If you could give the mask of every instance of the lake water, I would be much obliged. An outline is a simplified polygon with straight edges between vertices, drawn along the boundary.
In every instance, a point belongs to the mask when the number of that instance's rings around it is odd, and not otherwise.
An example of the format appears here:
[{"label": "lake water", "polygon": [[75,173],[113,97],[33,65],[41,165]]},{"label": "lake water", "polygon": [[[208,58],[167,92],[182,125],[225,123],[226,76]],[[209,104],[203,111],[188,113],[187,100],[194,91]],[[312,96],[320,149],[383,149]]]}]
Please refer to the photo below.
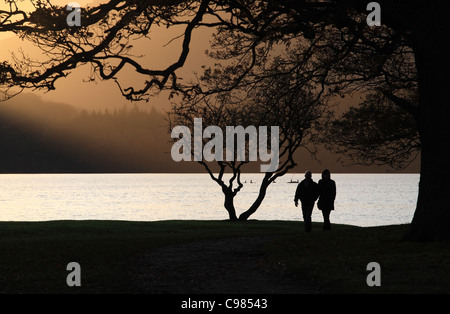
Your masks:
[{"label": "lake water", "polygon": [[[223,206],[223,195],[219,186],[209,178],[208,174],[1,174],[0,179],[0,221],[40,221],[72,219],[77,220],[113,220],[150,221],[180,219],[205,220],[220,220],[229,218]],[[412,219],[416,204],[418,190],[419,174],[331,174],[337,185],[337,195],[335,203],[335,210],[331,215],[331,223],[341,223],[362,226],[374,226],[409,223]],[[297,184],[286,183],[291,180],[303,179],[303,174],[294,175],[288,174],[270,186],[264,202],[258,210],[250,219],[269,220],[302,220],[300,206],[296,209],[293,200]],[[257,196],[258,184],[247,183],[238,195],[235,203],[238,214],[245,210]],[[242,174],[242,181],[261,183],[262,174]],[[315,207],[313,214],[313,221],[322,221],[321,212]],[[317,182],[321,174],[315,173],[312,178]]]}]

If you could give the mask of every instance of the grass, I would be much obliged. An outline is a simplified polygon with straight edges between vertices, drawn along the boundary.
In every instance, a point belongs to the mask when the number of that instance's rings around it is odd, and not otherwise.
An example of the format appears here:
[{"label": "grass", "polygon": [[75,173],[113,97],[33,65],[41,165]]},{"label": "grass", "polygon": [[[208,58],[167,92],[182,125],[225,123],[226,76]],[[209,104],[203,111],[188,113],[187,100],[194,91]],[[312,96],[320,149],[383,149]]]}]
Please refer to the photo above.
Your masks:
[{"label": "grass", "polygon": [[[272,243],[270,251],[273,256],[283,263],[291,276],[302,278],[312,285],[318,286],[323,292],[330,293],[450,293],[450,243],[428,243],[406,242],[400,240],[407,229],[407,225],[390,226],[363,228],[338,228],[330,232],[317,232],[307,236],[286,236]],[[381,269],[381,286],[369,287],[365,281],[370,272],[366,268],[369,262],[377,262]]]},{"label": "grass", "polygon": [[[131,259],[155,248],[180,243],[207,239],[262,235],[275,235],[274,240],[267,244],[266,251],[267,263],[281,269],[291,278],[305,282],[327,293],[448,293],[450,289],[450,243],[415,243],[398,241],[406,230],[406,225],[365,228],[342,225],[333,225],[333,230],[326,232],[321,231],[321,223],[313,224],[313,232],[309,234],[303,233],[303,223],[288,221],[253,221],[233,223],[226,221],[169,221],[147,222],[107,221],[53,221],[49,222],[0,222],[0,293],[135,293],[139,291],[130,279],[129,264]],[[81,265],[82,287],[68,287],[66,283],[67,263],[76,261]],[[366,267],[369,262],[378,262],[381,267],[381,287],[368,287],[366,283],[367,272]]]}]

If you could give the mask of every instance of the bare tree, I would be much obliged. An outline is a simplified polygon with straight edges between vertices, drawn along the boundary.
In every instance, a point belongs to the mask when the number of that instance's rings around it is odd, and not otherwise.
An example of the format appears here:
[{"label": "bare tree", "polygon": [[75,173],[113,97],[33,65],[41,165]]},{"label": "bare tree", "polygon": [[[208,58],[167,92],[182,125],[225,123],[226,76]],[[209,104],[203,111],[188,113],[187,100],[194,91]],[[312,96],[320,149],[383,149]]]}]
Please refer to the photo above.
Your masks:
[{"label": "bare tree", "polygon": [[[279,137],[278,141],[279,147],[272,147],[273,141],[269,144],[261,141],[261,136],[256,143],[252,143],[250,135],[245,147],[247,158],[238,160],[238,149],[234,150],[232,160],[223,156],[218,156],[215,161],[208,162],[203,159],[197,161],[202,165],[213,181],[220,186],[225,197],[224,206],[228,213],[230,220],[246,220],[259,208],[265,197],[270,184],[296,166],[294,154],[298,148],[307,144],[311,137],[314,121],[320,117],[325,107],[323,100],[319,95],[320,90],[305,82],[301,77],[297,77],[292,73],[287,72],[284,76],[278,75],[264,78],[250,89],[235,89],[231,92],[220,92],[196,98],[190,98],[179,104],[174,104],[169,116],[172,128],[178,125],[185,125],[194,130],[193,119],[200,116],[206,125],[212,125],[217,126],[222,130],[222,134],[227,134],[227,126],[240,126],[247,130],[252,127],[258,128],[262,126],[277,126],[280,134],[270,134],[269,139],[274,136]],[[241,179],[241,175],[246,165],[255,161],[249,161],[251,154],[261,150],[265,151],[268,147],[273,151],[277,148],[279,161],[273,171],[266,172],[262,180],[259,184],[259,191],[256,198],[249,208],[240,214],[238,219],[234,203],[235,196],[240,192],[244,185]],[[218,75],[213,78],[209,77],[204,79],[210,86],[223,76]],[[231,177],[226,181],[225,177],[226,173],[230,173]],[[202,143],[206,145],[208,141],[204,138]]]}]

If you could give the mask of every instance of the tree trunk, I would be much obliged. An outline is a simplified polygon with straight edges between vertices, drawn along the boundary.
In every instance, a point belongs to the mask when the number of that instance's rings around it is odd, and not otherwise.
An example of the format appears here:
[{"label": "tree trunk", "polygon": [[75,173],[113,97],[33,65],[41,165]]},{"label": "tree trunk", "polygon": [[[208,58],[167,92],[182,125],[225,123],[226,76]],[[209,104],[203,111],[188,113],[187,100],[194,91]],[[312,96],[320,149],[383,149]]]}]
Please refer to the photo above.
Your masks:
[{"label": "tree trunk", "polygon": [[444,37],[448,29],[422,29],[422,33],[417,36],[413,45],[416,58],[416,65],[418,73],[419,91],[419,114],[417,118],[418,128],[421,140],[421,164],[419,190],[417,205],[410,229],[405,237],[410,240],[416,240],[433,241],[450,239],[450,110],[450,102],[449,98],[450,84],[449,74],[450,70],[448,59],[450,55],[450,49],[447,45],[448,41]]},{"label": "tree trunk", "polygon": [[224,206],[227,211],[228,212],[230,221],[234,221],[238,220],[237,218],[236,211],[234,205],[234,198],[235,194],[229,189],[226,189],[224,188],[222,189],[225,196],[225,199]]},{"label": "tree trunk", "polygon": [[260,206],[266,195],[267,189],[270,184],[269,180],[267,179],[271,176],[266,174],[260,187],[260,189],[257,198],[247,211],[243,212],[239,217],[239,220],[247,220],[252,214],[256,212],[256,211]]}]

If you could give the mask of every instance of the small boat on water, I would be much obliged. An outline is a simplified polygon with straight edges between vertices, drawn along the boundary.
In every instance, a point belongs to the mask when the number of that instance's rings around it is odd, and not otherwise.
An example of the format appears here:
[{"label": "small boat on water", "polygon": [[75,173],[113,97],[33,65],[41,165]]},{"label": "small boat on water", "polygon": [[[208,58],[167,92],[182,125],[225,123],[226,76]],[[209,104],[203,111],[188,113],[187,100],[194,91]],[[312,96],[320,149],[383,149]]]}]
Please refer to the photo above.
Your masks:
[{"label": "small boat on water", "polygon": [[287,181],[287,183],[299,183],[299,182],[298,178],[297,180],[293,180],[293,177],[297,174],[293,173],[295,174],[292,174],[290,181]]}]

